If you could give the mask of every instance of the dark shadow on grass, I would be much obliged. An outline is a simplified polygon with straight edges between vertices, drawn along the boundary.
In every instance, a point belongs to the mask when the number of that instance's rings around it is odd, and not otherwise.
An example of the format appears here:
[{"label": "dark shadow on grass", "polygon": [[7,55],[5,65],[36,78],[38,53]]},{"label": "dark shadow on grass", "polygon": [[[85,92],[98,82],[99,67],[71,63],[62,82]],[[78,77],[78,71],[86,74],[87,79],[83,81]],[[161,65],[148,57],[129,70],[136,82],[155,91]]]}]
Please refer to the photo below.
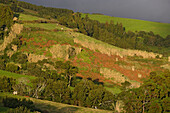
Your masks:
[{"label": "dark shadow on grass", "polygon": [[103,85],[104,83],[103,82],[99,82],[99,79],[95,79],[94,81],[93,79],[93,83],[97,84],[98,85]]},{"label": "dark shadow on grass", "polygon": [[65,107],[63,106],[64,107],[59,107],[44,103],[35,103],[36,108],[39,109],[40,109],[41,113],[74,113],[80,108],[76,107],[70,106],[69,105]]},{"label": "dark shadow on grass", "polygon": [[4,107],[4,106],[2,102],[3,97],[0,96],[0,112],[6,113],[9,109],[8,107]]},{"label": "dark shadow on grass", "polygon": [[93,80],[93,79],[89,77],[90,78],[86,78],[89,80],[93,82],[95,84],[104,86],[103,85],[105,84],[103,82],[99,82],[99,79],[97,79]]}]

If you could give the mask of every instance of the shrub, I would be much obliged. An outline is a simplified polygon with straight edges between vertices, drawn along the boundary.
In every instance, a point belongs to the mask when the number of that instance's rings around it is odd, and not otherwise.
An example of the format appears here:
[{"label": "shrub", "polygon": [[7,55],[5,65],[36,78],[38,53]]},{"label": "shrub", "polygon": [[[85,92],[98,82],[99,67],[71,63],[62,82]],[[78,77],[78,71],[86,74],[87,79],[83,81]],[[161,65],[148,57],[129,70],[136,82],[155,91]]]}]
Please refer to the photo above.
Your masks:
[{"label": "shrub", "polygon": [[9,63],[6,65],[6,69],[4,70],[8,71],[13,72],[18,72],[19,70],[19,66],[18,66],[13,63]]},{"label": "shrub", "polygon": [[21,106],[19,107],[18,107],[14,109],[10,109],[7,113],[31,113],[30,109],[29,109],[25,107]]},{"label": "shrub", "polygon": [[2,101],[5,107],[14,108],[21,107],[22,106],[27,108],[31,110],[29,111],[35,111],[35,107],[32,101],[30,100],[26,100],[25,98],[21,100],[22,99],[19,99],[11,97],[7,97],[2,99],[4,100]]},{"label": "shrub", "polygon": [[27,62],[28,60],[26,55],[21,53],[22,52],[18,52],[14,54],[13,54],[11,58],[12,61],[18,63],[22,64]]},{"label": "shrub", "polygon": [[12,78],[10,78],[3,76],[5,77],[0,77],[0,90],[3,91],[8,92],[12,92],[13,91],[13,87],[16,83],[16,80]]},{"label": "shrub", "polygon": [[5,70],[6,65],[5,64],[5,60],[4,59],[0,59],[0,70]]}]

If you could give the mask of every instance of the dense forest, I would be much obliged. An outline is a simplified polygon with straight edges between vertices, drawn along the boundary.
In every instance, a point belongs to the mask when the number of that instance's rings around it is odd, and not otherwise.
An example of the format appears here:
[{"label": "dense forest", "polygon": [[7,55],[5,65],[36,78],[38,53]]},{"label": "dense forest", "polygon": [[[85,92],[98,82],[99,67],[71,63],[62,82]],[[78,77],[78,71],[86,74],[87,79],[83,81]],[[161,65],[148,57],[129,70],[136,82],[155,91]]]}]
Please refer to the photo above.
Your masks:
[{"label": "dense forest", "polygon": [[[123,108],[126,112],[131,113],[133,112],[138,113],[144,112],[155,113],[163,113],[170,112],[169,104],[170,98],[170,84],[169,86],[170,76],[169,78],[170,73],[168,70],[163,72],[151,72],[149,77],[139,88],[131,89],[129,88],[131,84],[127,81],[122,84],[123,92],[118,95],[114,95],[110,92],[105,89],[101,84],[96,84],[93,80],[84,79],[74,76],[80,71],[77,67],[72,65],[69,61],[63,62],[61,61],[53,62],[49,59],[43,60],[36,63],[29,63],[26,55],[20,52],[17,52],[10,57],[7,55],[6,51],[11,49],[11,45],[8,45],[4,52],[4,55],[0,55],[0,69],[12,72],[36,77],[37,78],[31,81],[32,86],[22,83],[22,82],[18,84],[16,80],[12,78],[6,77],[0,77],[0,91],[5,92],[10,92],[17,91],[19,95],[28,96],[40,99],[50,100],[51,101],[87,107],[111,110],[115,110],[118,102],[123,102],[124,107]],[[10,4],[10,6],[0,6],[0,38],[2,39],[8,34],[13,23],[13,18],[14,12],[24,12],[23,8],[33,10],[38,12],[38,16],[47,18],[49,19],[54,18],[58,20],[61,24],[71,28],[78,28],[79,32],[116,46],[124,48],[137,49],[152,51],[148,48],[152,46],[160,48],[166,48],[170,46],[170,36],[167,36],[165,39],[158,35],[156,35],[152,32],[148,32],[140,31],[135,33],[130,31],[126,32],[125,33],[125,29],[121,23],[107,22],[104,24],[94,20],[89,19],[88,16],[82,18],[80,13],[73,13],[73,11],[65,9],[49,8],[33,5],[25,2],[21,2],[14,0],[0,0],[0,3]],[[32,101],[20,100],[14,98],[10,98],[6,97],[3,100],[4,105],[11,108],[16,108],[15,111],[35,111],[35,109]],[[18,49],[23,44],[21,40],[18,40],[22,37],[18,36],[18,38],[14,39],[12,44],[18,45]],[[46,63],[55,67],[56,70],[51,70],[47,67],[43,65]],[[20,66],[16,64],[22,64]],[[161,52],[159,51],[153,51],[156,52]],[[75,89],[70,89],[73,87]]]}]

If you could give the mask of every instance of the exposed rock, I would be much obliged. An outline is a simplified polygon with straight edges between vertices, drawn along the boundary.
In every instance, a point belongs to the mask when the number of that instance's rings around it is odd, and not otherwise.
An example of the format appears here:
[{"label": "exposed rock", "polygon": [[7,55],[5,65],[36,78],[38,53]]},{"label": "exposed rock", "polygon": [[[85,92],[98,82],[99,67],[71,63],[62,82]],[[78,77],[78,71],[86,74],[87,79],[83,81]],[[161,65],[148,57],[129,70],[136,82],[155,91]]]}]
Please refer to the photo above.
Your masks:
[{"label": "exposed rock", "polygon": [[52,53],[52,57],[55,58],[63,58],[67,60],[68,60],[69,56],[68,53],[68,49],[72,46],[68,45],[65,45],[61,46],[60,44],[56,44],[58,45],[54,45],[51,49],[50,47],[50,52]]},{"label": "exposed rock", "polygon": [[1,51],[5,50],[6,46],[12,42],[14,38],[16,38],[17,35],[20,34],[23,28],[23,25],[19,24],[15,23],[17,24],[14,24],[11,28],[11,30],[8,37],[5,37],[4,40],[3,44],[0,45],[0,51]]},{"label": "exposed rock", "polygon": [[53,65],[52,65],[45,63],[44,66],[45,66],[51,70],[56,70]]},{"label": "exposed rock", "polygon": [[104,77],[109,79],[112,78],[113,78],[116,83],[121,83],[125,82],[126,78],[125,80],[125,76],[124,78],[121,73],[114,70],[113,70],[106,68],[100,68],[100,73],[104,75]]},{"label": "exposed rock", "polygon": [[163,65],[160,67],[170,70],[170,64],[166,64],[164,65]]},{"label": "exposed rock", "polygon": [[19,18],[15,17],[14,16],[13,21],[17,21],[18,19]]},{"label": "exposed rock", "polygon": [[113,77],[113,81],[116,83],[120,83],[119,84],[126,82],[124,81],[127,81],[131,83],[131,88],[135,88],[133,87],[137,88],[135,87],[140,87],[140,83],[135,81],[132,81],[123,75],[121,73],[114,70],[113,70],[106,68],[100,68],[100,73],[104,75],[104,77],[108,79],[112,79]]},{"label": "exposed rock", "polygon": [[17,49],[17,45],[12,45],[13,52],[14,50],[16,53]]},{"label": "exposed rock", "polygon": [[123,112],[123,105],[124,107],[123,102],[122,100],[117,100],[116,104],[115,105],[115,109],[116,113],[120,113]]},{"label": "exposed rock", "polygon": [[44,59],[49,59],[43,55],[39,55],[31,54],[27,54],[28,60],[30,62],[38,62],[40,59],[40,61]]},{"label": "exposed rock", "polygon": [[135,66],[132,66],[132,71],[135,71]]},{"label": "exposed rock", "polygon": [[109,56],[114,55],[121,56],[119,57],[123,58],[123,56],[142,56],[144,58],[156,58],[157,54],[158,55],[161,57],[163,55],[151,52],[141,51],[142,50],[137,50],[123,49],[117,48],[108,44],[103,44],[103,43],[99,41],[99,43],[95,43],[94,41],[88,41],[87,39],[83,39],[83,37],[81,40],[77,38],[74,38],[74,42],[80,44],[84,47],[89,48],[89,49],[94,51],[98,50],[99,51],[103,54],[107,54]]},{"label": "exposed rock", "polygon": [[70,45],[64,45],[56,44],[58,45],[54,45],[51,49],[50,47],[50,51],[52,54],[52,58],[62,58],[66,60],[67,60],[72,56],[76,55],[80,53],[82,49],[77,47],[73,47]]},{"label": "exposed rock", "polygon": [[141,78],[143,76],[140,74],[138,74],[138,78]]},{"label": "exposed rock", "polygon": [[11,57],[15,52],[13,51],[7,51],[7,56]]}]

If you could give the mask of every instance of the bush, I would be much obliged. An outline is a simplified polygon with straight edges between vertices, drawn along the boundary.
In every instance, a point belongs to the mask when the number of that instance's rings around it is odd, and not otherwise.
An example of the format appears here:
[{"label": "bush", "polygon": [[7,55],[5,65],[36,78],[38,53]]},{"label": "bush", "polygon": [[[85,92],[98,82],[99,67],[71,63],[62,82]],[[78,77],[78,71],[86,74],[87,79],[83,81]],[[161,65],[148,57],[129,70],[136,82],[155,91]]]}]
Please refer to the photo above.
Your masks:
[{"label": "bush", "polygon": [[21,106],[19,107],[18,107],[14,109],[10,109],[7,113],[31,113],[30,109],[29,109],[25,107]]},{"label": "bush", "polygon": [[13,91],[13,87],[16,83],[16,80],[12,78],[10,78],[3,76],[5,77],[0,77],[0,90],[3,91],[8,92],[12,92]]},{"label": "bush", "polygon": [[6,65],[5,64],[5,60],[4,59],[0,59],[0,70],[5,70]]},{"label": "bush", "polygon": [[19,66],[18,66],[13,63],[9,63],[6,65],[6,69],[4,70],[8,71],[13,72],[18,72],[19,70]]},{"label": "bush", "polygon": [[14,54],[13,54],[11,58],[12,61],[18,63],[22,64],[27,62],[28,60],[26,55],[21,53],[22,52],[18,52]]},{"label": "bush", "polygon": [[26,100],[25,98],[21,100],[22,99],[19,99],[11,97],[5,97],[7,98],[3,98],[3,103],[5,107],[14,108],[21,107],[22,105],[25,109],[26,108],[30,109],[30,111],[35,111],[35,107],[32,101],[30,100]]}]

